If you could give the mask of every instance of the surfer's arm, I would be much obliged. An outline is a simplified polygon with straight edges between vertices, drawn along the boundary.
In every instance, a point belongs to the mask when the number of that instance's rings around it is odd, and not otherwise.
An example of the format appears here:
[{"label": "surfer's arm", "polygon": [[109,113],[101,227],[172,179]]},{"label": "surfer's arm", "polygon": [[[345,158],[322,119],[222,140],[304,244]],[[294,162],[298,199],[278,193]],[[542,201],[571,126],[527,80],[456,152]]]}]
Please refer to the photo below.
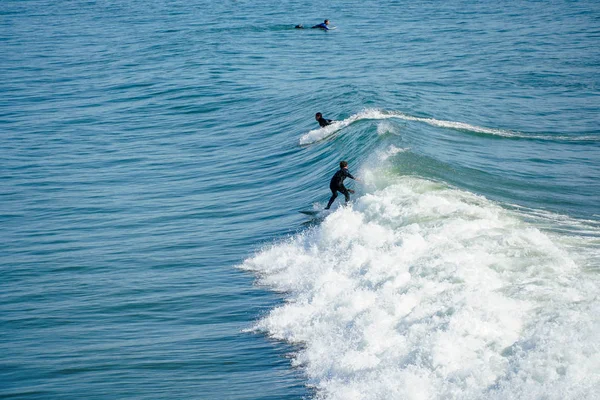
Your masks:
[{"label": "surfer's arm", "polygon": [[354,180],[359,181],[360,181],[359,179],[354,177],[351,173],[346,170],[345,171],[345,176]]}]

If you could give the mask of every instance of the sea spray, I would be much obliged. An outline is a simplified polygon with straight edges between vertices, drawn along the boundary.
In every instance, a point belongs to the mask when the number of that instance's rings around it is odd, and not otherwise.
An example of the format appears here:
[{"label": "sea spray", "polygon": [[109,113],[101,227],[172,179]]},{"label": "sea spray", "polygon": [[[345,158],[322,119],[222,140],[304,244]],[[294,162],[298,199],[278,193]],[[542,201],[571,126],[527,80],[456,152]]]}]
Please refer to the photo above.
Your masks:
[{"label": "sea spray", "polygon": [[286,302],[258,322],[255,328],[277,339],[303,344],[292,362],[304,368],[310,381],[318,390],[318,398],[328,399],[529,398],[588,398],[600,386],[598,353],[600,328],[594,314],[598,309],[596,280],[579,281],[580,269],[567,252],[536,227],[523,222],[516,213],[510,212],[479,196],[418,178],[401,177],[393,184],[360,197],[353,206],[341,208],[325,219],[322,224],[261,251],[241,266],[257,273],[261,284],[286,293]]}]

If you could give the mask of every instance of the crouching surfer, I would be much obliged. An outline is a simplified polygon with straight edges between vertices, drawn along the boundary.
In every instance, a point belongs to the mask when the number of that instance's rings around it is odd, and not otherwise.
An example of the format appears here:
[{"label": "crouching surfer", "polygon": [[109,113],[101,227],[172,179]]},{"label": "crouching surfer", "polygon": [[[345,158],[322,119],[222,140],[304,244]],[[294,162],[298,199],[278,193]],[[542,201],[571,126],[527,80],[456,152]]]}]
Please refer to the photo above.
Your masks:
[{"label": "crouching surfer", "polygon": [[343,184],[345,178],[349,178],[360,182],[360,180],[354,177],[348,170],[348,162],[344,161],[340,161],[340,168],[333,176],[330,181],[330,190],[332,191],[332,195],[325,209],[329,209],[337,197],[338,196],[337,192],[344,194],[345,198],[346,205],[350,199],[350,193],[354,193],[354,190],[348,189]]}]

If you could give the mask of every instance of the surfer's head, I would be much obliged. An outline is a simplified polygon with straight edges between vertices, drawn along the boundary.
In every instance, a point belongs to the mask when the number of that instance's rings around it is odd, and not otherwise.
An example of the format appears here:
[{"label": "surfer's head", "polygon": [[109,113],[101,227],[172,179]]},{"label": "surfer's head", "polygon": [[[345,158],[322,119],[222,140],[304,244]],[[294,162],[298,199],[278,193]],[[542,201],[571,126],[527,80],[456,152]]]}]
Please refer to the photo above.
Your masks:
[{"label": "surfer's head", "polygon": [[340,168],[343,169],[348,167],[348,162],[346,161],[341,161],[340,164]]},{"label": "surfer's head", "polygon": [[315,115],[315,119],[318,120],[322,118],[322,114],[319,112],[318,111]]},{"label": "surfer's head", "polygon": [[325,19],[324,22],[324,24],[328,25],[329,24],[329,20],[327,19]]}]

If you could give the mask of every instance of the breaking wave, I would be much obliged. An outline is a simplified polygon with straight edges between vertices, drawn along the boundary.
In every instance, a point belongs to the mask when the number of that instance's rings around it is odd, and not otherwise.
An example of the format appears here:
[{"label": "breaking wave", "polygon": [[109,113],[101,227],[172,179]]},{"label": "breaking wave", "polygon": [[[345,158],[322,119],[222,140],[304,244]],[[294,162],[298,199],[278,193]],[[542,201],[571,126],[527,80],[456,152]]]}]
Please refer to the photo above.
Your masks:
[{"label": "breaking wave", "polygon": [[520,132],[502,129],[497,129],[477,126],[461,122],[441,120],[433,118],[416,117],[404,113],[392,111],[386,111],[374,109],[366,109],[341,121],[337,121],[326,127],[312,130],[302,136],[299,141],[299,145],[305,145],[317,142],[326,139],[346,127],[357,121],[364,120],[377,120],[394,118],[409,121],[413,121],[425,123],[433,126],[467,132],[492,135],[501,137],[512,138],[542,140],[557,140],[583,142],[591,141],[596,142],[600,139],[596,136],[578,136],[574,137],[561,135],[544,135],[528,134]]},{"label": "breaking wave", "polygon": [[[560,233],[550,233],[521,218],[518,210],[507,210],[480,196],[418,177],[398,177],[384,185],[372,178],[370,192],[357,199],[352,206],[339,208],[318,225],[283,241],[268,246],[240,266],[257,274],[260,283],[285,294],[286,301],[255,324],[255,329],[277,339],[302,345],[293,358],[294,365],[303,367],[319,399],[429,399],[438,398],[475,399],[592,399],[600,390],[600,330],[597,274],[584,274]],[[377,171],[363,171],[363,176],[377,177]]]}]

